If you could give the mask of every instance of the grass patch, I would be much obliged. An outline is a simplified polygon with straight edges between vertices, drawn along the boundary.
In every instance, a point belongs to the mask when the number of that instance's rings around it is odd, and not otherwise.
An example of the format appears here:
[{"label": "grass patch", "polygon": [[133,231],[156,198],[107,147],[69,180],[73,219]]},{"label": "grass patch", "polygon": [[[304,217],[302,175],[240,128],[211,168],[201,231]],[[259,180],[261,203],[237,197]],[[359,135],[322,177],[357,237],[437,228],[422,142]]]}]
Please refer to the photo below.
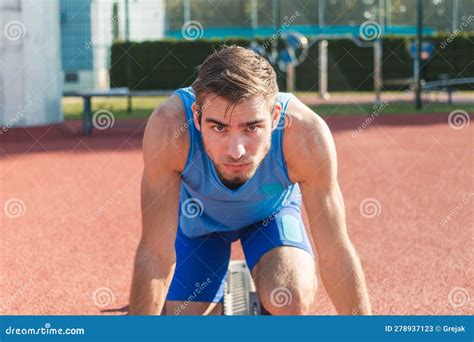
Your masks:
[{"label": "grass patch", "polygon": [[[114,117],[117,119],[133,119],[148,118],[149,116],[156,107],[168,98],[164,96],[162,97],[138,97],[132,98],[132,112],[128,113],[127,109],[128,101],[126,97],[118,97],[100,98],[92,99],[92,111],[93,113],[101,109],[105,109],[113,113]],[[65,120],[78,120],[82,118],[83,106],[83,100],[79,97],[70,97],[62,99],[62,101]]]}]

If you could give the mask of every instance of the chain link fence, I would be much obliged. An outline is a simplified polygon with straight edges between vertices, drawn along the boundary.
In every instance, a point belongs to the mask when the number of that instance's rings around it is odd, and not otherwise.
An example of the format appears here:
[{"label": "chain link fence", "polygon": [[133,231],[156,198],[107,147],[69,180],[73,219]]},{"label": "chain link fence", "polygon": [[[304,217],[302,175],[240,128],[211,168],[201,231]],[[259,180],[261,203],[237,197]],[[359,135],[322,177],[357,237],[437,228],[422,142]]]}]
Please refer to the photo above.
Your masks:
[{"label": "chain link fence", "polygon": [[[197,38],[236,37],[244,35],[248,38],[271,35],[284,22],[298,12],[298,19],[294,24],[299,28],[314,29],[323,28],[324,32],[335,33],[335,37],[368,21],[374,21],[389,32],[409,32],[414,32],[416,23],[416,1],[410,0],[223,0],[60,0],[62,70],[64,71],[64,91],[69,92],[94,89],[108,89],[115,86],[110,82],[111,56],[111,47],[114,41],[140,42],[161,40],[169,38],[183,39],[183,32],[191,22],[191,29],[197,27]],[[474,2],[470,0],[423,0],[424,12],[424,26],[429,28],[434,33],[449,33],[461,30],[466,32],[474,30],[474,20],[468,20],[474,13]],[[126,63],[134,63],[133,56],[125,54]]]}]

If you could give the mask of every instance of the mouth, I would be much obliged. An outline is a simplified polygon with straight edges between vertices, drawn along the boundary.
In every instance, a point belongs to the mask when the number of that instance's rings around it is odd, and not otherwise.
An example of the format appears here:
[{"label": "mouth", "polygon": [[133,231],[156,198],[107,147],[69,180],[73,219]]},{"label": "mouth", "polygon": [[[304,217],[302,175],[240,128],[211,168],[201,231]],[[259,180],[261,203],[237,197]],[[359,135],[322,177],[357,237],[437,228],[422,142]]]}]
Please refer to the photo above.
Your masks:
[{"label": "mouth", "polygon": [[242,163],[240,164],[224,164],[224,167],[227,169],[231,171],[236,172],[244,170],[249,167],[251,163]]}]

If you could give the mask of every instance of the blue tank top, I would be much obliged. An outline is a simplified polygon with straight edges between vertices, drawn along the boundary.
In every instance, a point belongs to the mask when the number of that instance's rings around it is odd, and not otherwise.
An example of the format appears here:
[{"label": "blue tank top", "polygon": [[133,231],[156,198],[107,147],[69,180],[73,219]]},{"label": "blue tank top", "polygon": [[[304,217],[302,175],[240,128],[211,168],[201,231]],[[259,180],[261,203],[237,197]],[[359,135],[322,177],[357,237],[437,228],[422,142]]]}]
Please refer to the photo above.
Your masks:
[{"label": "blue tank top", "polygon": [[251,179],[235,190],[231,190],[223,184],[217,174],[213,163],[204,149],[201,133],[193,123],[191,106],[194,102],[195,98],[192,87],[178,89],[175,93],[181,98],[184,105],[190,138],[190,144],[186,164],[181,174],[181,182],[179,206],[179,225],[183,233],[191,238],[215,232],[221,232],[237,230],[258,222],[273,215],[297,196],[301,196],[299,185],[290,181],[283,153],[283,147],[284,117],[287,106],[293,95],[289,93],[279,93],[277,101],[282,105],[282,111],[278,127],[272,131],[271,146],[267,154]]}]

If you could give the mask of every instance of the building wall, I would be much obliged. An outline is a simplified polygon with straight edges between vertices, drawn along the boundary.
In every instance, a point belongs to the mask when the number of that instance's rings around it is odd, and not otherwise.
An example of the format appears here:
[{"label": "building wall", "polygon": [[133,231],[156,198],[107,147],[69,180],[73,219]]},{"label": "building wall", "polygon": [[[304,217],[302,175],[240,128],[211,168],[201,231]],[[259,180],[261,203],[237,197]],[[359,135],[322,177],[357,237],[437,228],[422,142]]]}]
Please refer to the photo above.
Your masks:
[{"label": "building wall", "polygon": [[0,5],[0,21],[2,28],[2,34],[0,34],[0,125],[3,129],[13,127],[35,126],[61,122],[63,118],[61,107],[62,79],[59,43],[59,5],[57,0],[52,0],[41,2],[22,0],[1,0]]},{"label": "building wall", "polygon": [[93,53],[93,47],[91,23],[91,0],[60,0],[61,36],[61,56],[62,62],[64,91],[79,91],[94,88],[93,70],[94,66]]}]

